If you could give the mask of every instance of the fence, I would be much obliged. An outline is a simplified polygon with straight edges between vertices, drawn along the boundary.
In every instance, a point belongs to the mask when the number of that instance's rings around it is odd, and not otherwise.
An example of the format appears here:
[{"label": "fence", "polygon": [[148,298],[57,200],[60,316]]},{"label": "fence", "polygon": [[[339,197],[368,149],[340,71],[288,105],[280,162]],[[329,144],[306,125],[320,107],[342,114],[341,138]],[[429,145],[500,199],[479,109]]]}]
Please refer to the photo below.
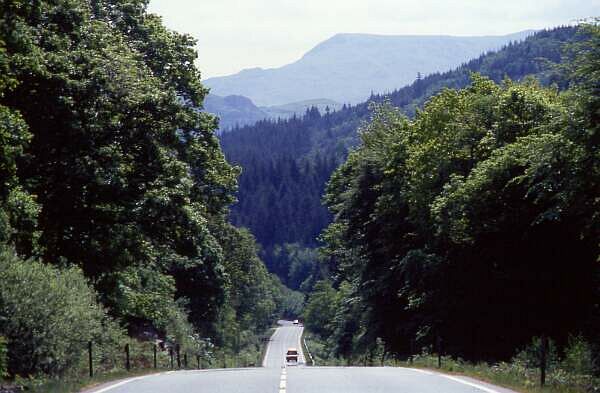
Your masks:
[{"label": "fence", "polygon": [[236,353],[228,353],[223,350],[219,350],[201,355],[190,350],[183,350],[179,344],[165,345],[148,342],[144,343],[136,342],[134,346],[125,343],[116,359],[106,361],[103,356],[95,353],[96,347],[90,340],[87,344],[87,370],[90,378],[96,376],[101,372],[111,369],[123,369],[127,371],[145,369],[171,369],[200,369],[209,368],[252,367],[258,364],[260,353],[256,359],[252,354]]}]

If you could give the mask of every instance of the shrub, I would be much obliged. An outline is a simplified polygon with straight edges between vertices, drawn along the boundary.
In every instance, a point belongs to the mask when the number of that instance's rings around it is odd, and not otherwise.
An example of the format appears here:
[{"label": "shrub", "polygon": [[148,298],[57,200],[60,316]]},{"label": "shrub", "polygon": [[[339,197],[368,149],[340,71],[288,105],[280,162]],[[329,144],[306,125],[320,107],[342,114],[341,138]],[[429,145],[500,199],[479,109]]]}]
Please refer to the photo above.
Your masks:
[{"label": "shrub", "polygon": [[[522,364],[525,368],[535,369],[539,368],[541,363],[541,337],[533,337],[531,343],[518,353],[513,359],[513,363]],[[548,371],[555,368],[560,364],[556,344],[552,339],[549,339],[546,357]]]},{"label": "shrub", "polygon": [[582,336],[573,336],[569,338],[568,346],[565,351],[565,356],[561,364],[561,367],[569,372],[584,375],[592,375],[594,367],[593,360],[593,353],[590,345]]},{"label": "shrub", "polygon": [[1,336],[0,337],[0,379],[4,378],[7,374],[7,343],[5,338]]},{"label": "shrub", "polygon": [[59,269],[33,260],[22,260],[9,250],[0,250],[0,331],[0,335],[4,335],[8,340],[8,370],[10,374],[26,376],[42,373],[53,375],[63,375],[68,370],[75,370],[85,365],[84,357],[88,341],[93,340],[96,349],[97,364],[110,368],[118,356],[106,348],[118,349],[124,337],[123,332],[117,324],[107,316],[106,311],[98,304],[95,293],[78,268]]}]

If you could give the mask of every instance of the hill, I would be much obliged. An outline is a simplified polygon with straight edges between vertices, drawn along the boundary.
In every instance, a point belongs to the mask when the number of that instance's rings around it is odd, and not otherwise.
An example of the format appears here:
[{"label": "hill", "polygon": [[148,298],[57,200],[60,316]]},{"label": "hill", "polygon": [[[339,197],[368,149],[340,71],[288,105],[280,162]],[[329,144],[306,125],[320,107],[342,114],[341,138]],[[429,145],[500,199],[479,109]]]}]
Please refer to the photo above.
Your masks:
[{"label": "hill", "polygon": [[449,70],[490,50],[496,50],[511,42],[522,40],[534,32],[524,31],[513,34],[501,36],[460,37],[452,36],[405,36],[358,34],[338,34],[319,44],[295,62],[278,68],[268,69],[255,68],[244,70],[234,75],[211,78],[204,81],[214,94],[224,96],[236,94],[248,97],[259,106],[271,106],[318,98],[326,98],[343,103],[357,103],[366,100],[372,92],[388,92],[411,83],[418,73],[424,75]]},{"label": "hill", "polygon": [[224,97],[212,94],[209,94],[206,98],[204,104],[204,111],[216,114],[219,118],[219,127],[221,131],[226,131],[236,126],[242,126],[256,123],[257,121],[267,119],[286,119],[296,115],[302,115],[308,108],[315,107],[323,112],[336,110],[341,108],[341,104],[329,99],[314,99],[267,107],[257,107],[249,98],[239,95],[231,95]]}]

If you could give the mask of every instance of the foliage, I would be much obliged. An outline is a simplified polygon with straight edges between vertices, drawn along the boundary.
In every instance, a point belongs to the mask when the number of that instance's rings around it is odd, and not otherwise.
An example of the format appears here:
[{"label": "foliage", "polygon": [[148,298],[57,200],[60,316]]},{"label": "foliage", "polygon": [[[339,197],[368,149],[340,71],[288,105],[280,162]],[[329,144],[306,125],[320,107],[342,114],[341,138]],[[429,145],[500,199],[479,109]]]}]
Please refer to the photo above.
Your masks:
[{"label": "foliage", "polygon": [[[335,169],[346,159],[348,152],[361,141],[356,130],[372,116],[371,104],[388,102],[410,117],[431,97],[445,88],[463,88],[469,85],[471,72],[477,72],[499,83],[507,76],[514,80],[521,80],[527,75],[536,75],[543,85],[557,84],[561,89],[568,85],[567,77],[551,65],[569,59],[560,50],[565,42],[578,42],[574,27],[561,27],[545,31],[541,31],[521,42],[514,42],[496,52],[486,53],[456,69],[442,73],[433,73],[388,94],[374,95],[366,102],[353,106],[344,105],[339,111],[321,113],[315,108],[308,110],[303,116],[286,119],[260,121],[255,124],[234,129],[221,135],[223,149],[229,161],[244,168],[240,177],[239,202],[232,207],[231,218],[235,225],[248,227],[255,235],[263,250],[262,256],[271,272],[278,274],[284,282],[297,289],[297,285],[312,274],[288,282],[290,259],[282,258],[281,250],[286,248],[286,244],[296,244],[300,247],[317,248],[319,234],[330,222],[332,217],[322,203],[326,183]],[[325,275],[317,275],[312,281],[320,279]]]},{"label": "foliage", "polygon": [[[0,245],[12,248],[25,263],[10,262],[10,274],[29,276],[27,264],[31,265],[33,300],[46,299],[40,277],[48,276],[47,285],[55,285],[61,297],[48,308],[71,321],[62,334],[73,334],[72,340],[53,331],[45,313],[29,337],[12,330],[36,322],[18,313],[4,322],[10,347],[10,373],[46,372],[54,375],[77,366],[84,334],[96,334],[98,322],[108,326],[107,333],[123,325],[133,337],[145,340],[161,339],[190,351],[211,341],[228,350],[246,345],[237,338],[243,336],[252,349],[256,338],[283,309],[288,297],[296,299],[285,307],[297,307],[298,294],[284,291],[263,266],[252,237],[245,231],[235,229],[227,222],[228,208],[234,199],[239,169],[227,164],[215,133],[217,118],[200,111],[206,92],[195,64],[195,40],[166,28],[159,17],[147,12],[147,0],[67,0],[27,2],[11,0],[0,5],[0,234]],[[62,308],[74,301],[66,294],[68,288],[85,302],[95,301],[86,315],[75,302],[74,315]],[[8,307],[20,307],[15,296],[28,288],[3,282]],[[92,284],[103,306],[95,306],[96,293],[89,289],[86,279]],[[14,360],[20,353],[31,358]],[[38,260],[58,268],[42,265]]]},{"label": "foliage", "polygon": [[[585,38],[578,41],[572,73],[556,78],[573,82],[569,90],[561,92],[556,86],[544,87],[534,78],[526,78],[520,83],[505,79],[499,84],[479,74],[471,75],[471,84],[463,89],[445,89],[430,99],[411,121],[389,104],[376,106],[370,122],[362,128],[360,144],[330,179],[325,200],[335,219],[322,236],[335,288],[345,293],[340,304],[348,305],[328,325],[325,338],[338,347],[337,353],[349,357],[371,353],[383,342],[386,350],[400,357],[415,352],[418,347],[443,345],[444,352],[469,359],[505,360],[535,336],[546,335],[555,339],[559,353],[567,346],[569,334],[579,334],[598,345],[598,255],[598,181],[600,177],[597,133],[596,80],[584,73],[597,61],[598,26],[582,27]],[[328,306],[320,304],[327,316]]]},{"label": "foliage", "polygon": [[7,350],[7,340],[2,336],[0,336],[0,378],[4,378],[8,375]]},{"label": "foliage", "polygon": [[331,335],[331,323],[336,315],[337,304],[336,292],[329,281],[318,281],[315,285],[313,291],[308,299],[304,310],[303,317],[307,328],[311,331],[322,336],[327,337]]},{"label": "foliage", "polygon": [[[3,278],[0,282],[0,331],[8,340],[8,370],[13,374],[28,375],[42,373],[53,375],[61,375],[71,368],[78,366],[86,354],[87,342],[91,340],[99,346],[117,350],[125,335],[117,324],[109,318],[104,308],[96,302],[96,294],[90,287],[78,268],[59,269],[33,260],[20,260],[12,251],[3,250],[0,255],[0,274]],[[100,362],[111,361],[103,358]]]}]

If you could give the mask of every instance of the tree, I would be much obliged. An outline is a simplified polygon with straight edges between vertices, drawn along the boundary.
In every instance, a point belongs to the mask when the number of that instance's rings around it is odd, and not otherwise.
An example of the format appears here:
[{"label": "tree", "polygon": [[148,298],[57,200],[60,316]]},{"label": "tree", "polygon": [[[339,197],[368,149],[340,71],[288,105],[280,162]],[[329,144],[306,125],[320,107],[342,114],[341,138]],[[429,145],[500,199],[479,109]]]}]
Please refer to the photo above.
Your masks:
[{"label": "tree", "polygon": [[351,357],[353,351],[371,351],[382,338],[387,350],[400,354],[410,353],[412,341],[425,346],[443,338],[447,352],[472,359],[495,359],[511,357],[516,348],[528,344],[533,336],[550,335],[563,345],[570,333],[589,329],[595,319],[598,271],[596,195],[596,148],[590,148],[589,139],[596,124],[579,105],[591,102],[582,94],[574,98],[575,89],[561,94],[556,88],[545,88],[532,78],[519,83],[506,80],[499,84],[475,74],[469,87],[459,90],[444,90],[430,100],[411,122],[386,105],[379,107],[370,122],[362,129],[361,144],[332,176],[325,199],[335,219],[322,236],[327,244],[324,250],[339,288],[344,285],[346,312],[341,312],[327,333],[339,344],[339,352]]}]

